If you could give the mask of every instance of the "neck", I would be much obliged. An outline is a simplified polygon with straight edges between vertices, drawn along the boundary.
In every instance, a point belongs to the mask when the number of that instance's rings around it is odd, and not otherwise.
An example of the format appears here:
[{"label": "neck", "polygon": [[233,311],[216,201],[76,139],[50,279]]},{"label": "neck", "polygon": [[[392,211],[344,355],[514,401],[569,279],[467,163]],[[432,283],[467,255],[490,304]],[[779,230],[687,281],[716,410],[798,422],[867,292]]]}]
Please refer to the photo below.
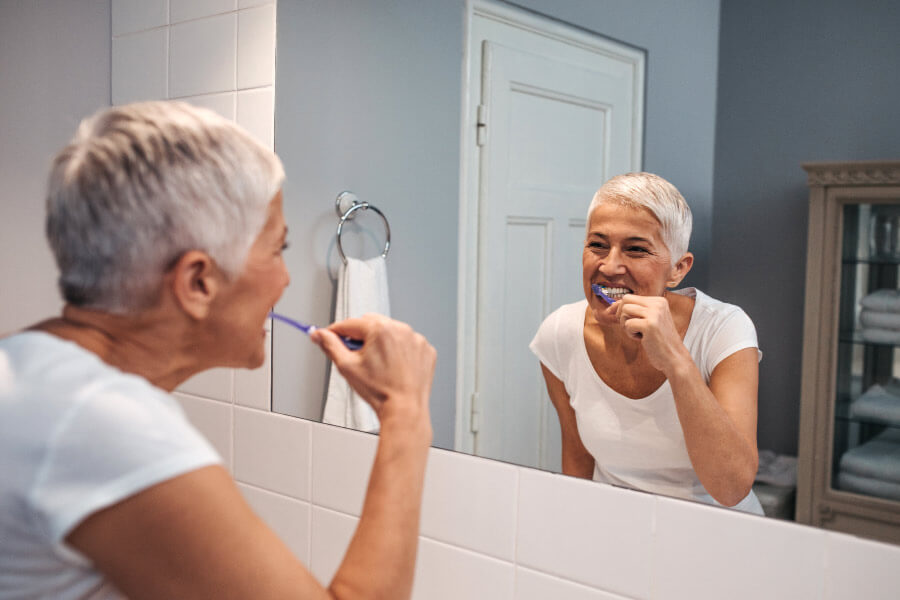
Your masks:
[{"label": "neck", "polygon": [[160,388],[171,391],[192,375],[207,367],[197,360],[197,353],[184,340],[189,339],[184,317],[155,307],[136,314],[120,315],[66,305],[60,317],[31,327],[73,342],[98,356],[106,363],[124,372],[141,376]]}]

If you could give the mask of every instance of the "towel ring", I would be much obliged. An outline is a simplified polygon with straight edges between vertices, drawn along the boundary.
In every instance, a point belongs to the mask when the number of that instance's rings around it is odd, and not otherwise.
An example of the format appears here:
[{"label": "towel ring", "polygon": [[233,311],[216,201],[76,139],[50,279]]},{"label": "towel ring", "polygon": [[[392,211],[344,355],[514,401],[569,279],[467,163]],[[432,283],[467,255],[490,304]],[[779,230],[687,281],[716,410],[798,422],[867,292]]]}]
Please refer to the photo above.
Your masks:
[{"label": "towel ring", "polygon": [[[385,228],[386,238],[384,249],[381,255],[382,258],[386,258],[389,252],[391,235],[388,221],[382,211],[367,202],[359,202],[355,194],[346,191],[338,194],[335,204],[336,211],[340,217],[336,232],[336,236],[337,248],[342,261],[346,266],[347,262],[347,258],[342,247],[342,232],[344,223],[356,217],[355,212],[359,210],[372,210],[381,217]],[[346,205],[347,201],[351,203],[350,208],[344,209],[342,205]]]}]

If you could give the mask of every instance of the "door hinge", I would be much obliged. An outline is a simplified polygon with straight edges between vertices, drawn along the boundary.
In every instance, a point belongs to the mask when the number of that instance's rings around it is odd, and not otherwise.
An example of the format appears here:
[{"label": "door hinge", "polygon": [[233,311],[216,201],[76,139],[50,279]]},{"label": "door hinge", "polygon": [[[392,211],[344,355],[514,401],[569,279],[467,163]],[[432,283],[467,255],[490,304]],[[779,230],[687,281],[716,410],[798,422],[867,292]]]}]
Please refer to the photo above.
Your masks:
[{"label": "door hinge", "polygon": [[476,133],[476,142],[477,146],[484,146],[486,142],[487,130],[487,107],[483,104],[479,104],[477,108]]},{"label": "door hinge", "polygon": [[480,426],[480,422],[481,416],[479,402],[479,396],[478,392],[474,392],[471,397],[470,416],[470,429],[472,433],[478,433]]}]

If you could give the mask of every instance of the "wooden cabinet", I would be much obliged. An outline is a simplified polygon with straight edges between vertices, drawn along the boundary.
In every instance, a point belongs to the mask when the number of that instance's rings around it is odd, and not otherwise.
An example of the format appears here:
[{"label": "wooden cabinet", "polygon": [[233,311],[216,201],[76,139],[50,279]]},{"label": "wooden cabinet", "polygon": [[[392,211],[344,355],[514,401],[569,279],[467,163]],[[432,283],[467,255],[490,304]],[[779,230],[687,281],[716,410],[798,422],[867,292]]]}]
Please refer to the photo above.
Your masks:
[{"label": "wooden cabinet", "polygon": [[900,161],[805,163],[809,187],[809,218],[798,461],[797,522],[900,544],[900,289]]}]

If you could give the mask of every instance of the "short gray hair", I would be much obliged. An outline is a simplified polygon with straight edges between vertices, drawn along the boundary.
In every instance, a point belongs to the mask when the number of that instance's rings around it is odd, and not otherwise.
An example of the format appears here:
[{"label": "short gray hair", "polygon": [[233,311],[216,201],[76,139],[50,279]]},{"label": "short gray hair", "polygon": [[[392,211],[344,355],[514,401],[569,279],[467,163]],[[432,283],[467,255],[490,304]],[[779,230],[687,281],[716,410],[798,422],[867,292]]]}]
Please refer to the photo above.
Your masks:
[{"label": "short gray hair", "polygon": [[662,239],[670,254],[672,266],[687,252],[692,228],[692,213],[684,198],[674,185],[660,176],[645,172],[638,172],[615,176],[606,182],[595,194],[589,206],[587,217],[587,225],[589,229],[591,215],[596,208],[607,202],[629,207],[646,209],[660,222]]},{"label": "short gray hair", "polygon": [[180,102],[141,102],[106,109],[83,121],[71,142],[54,159],[48,179],[46,233],[60,271],[59,287],[67,304],[119,313],[130,313],[149,307],[157,300],[164,273],[189,249],[207,253],[229,278],[240,272],[249,250],[264,225],[268,204],[282,186],[285,172],[277,156],[237,125],[211,111]]}]

